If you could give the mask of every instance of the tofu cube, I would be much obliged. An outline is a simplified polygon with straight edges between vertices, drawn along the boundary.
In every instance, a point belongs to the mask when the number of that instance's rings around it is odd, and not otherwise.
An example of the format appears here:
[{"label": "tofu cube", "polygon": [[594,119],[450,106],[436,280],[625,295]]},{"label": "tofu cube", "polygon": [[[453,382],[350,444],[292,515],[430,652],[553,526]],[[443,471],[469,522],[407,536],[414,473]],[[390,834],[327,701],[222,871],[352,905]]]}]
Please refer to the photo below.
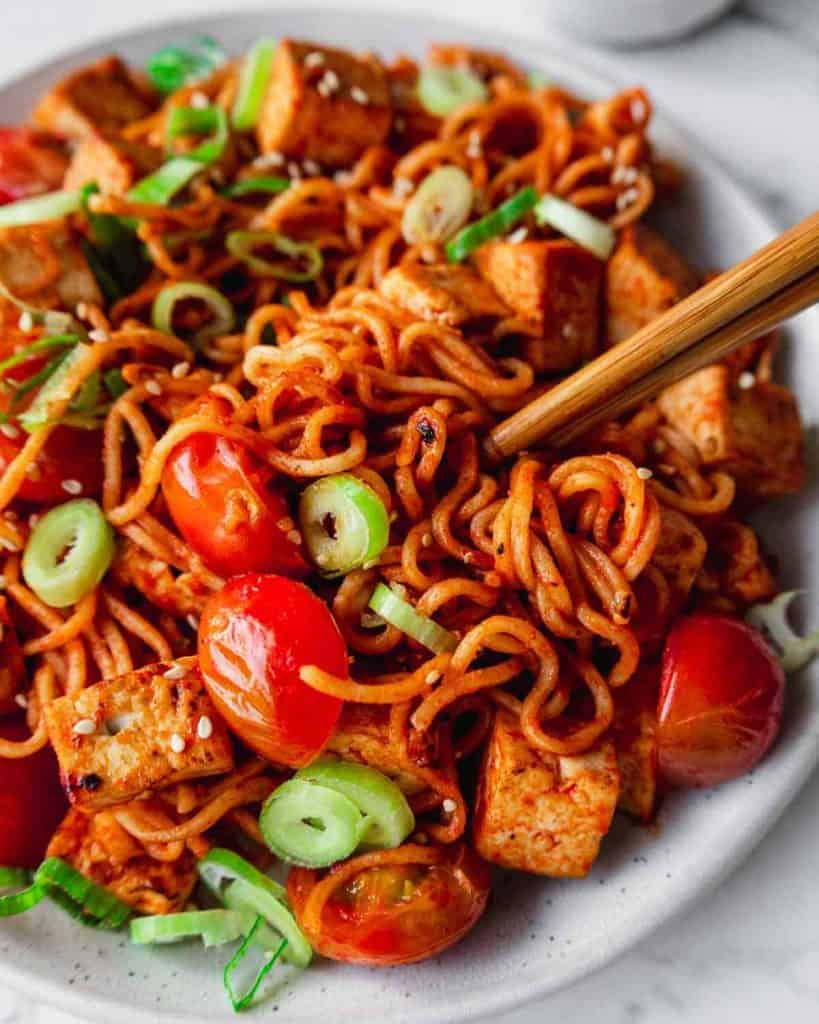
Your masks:
[{"label": "tofu cube", "polygon": [[359,58],[346,51],[285,39],[278,45],[256,129],[258,143],[262,152],[279,152],[292,159],[314,161],[326,168],[350,167],[369,146],[382,144],[388,138],[392,116],[388,77],[384,68],[374,57]]},{"label": "tofu cube", "polygon": [[155,170],[163,160],[161,152],[150,146],[119,140],[107,139],[100,135],[93,134],[86,137],[79,142],[75,149],[64,180],[64,188],[69,190],[78,189],[91,182],[95,182],[102,193],[123,196],[141,178]]},{"label": "tofu cube", "polygon": [[497,714],[488,742],[481,771],[473,825],[474,844],[477,852],[487,860],[504,867],[552,877],[585,877],[597,856],[601,840],[609,830],[617,802],[620,784],[616,754],[612,742],[604,741],[595,749],[583,755],[571,757],[535,753],[528,744],[515,717],[506,710]]},{"label": "tofu cube", "polygon": [[0,281],[14,296],[41,308],[61,307],[73,311],[78,302],[102,303],[102,296],[78,240],[63,220],[27,226],[0,228]]},{"label": "tofu cube", "polygon": [[526,357],[538,372],[572,369],[593,358],[598,350],[603,263],[581,247],[567,240],[549,241],[499,242],[481,246],[474,255],[475,265],[497,294],[513,311],[530,322],[538,336],[527,340]]},{"label": "tofu cube", "polygon": [[[363,705],[346,702],[335,730],[323,753],[334,755],[342,760],[355,762],[373,767],[394,780],[406,795],[414,795],[425,789],[425,783],[408,771],[395,746],[390,740],[389,729],[390,710],[388,706],[378,705]],[[421,765],[433,764],[436,757],[436,742],[433,728],[425,739],[411,731],[410,756]]]},{"label": "tofu cube", "polygon": [[124,63],[116,56],[108,56],[92,64],[75,70],[42,98],[33,113],[33,121],[37,126],[74,139],[96,134],[111,137],[118,135],[127,124],[148,115],[152,108],[144,92],[138,88]]},{"label": "tofu cube", "polygon": [[701,588],[698,604],[718,610],[728,610],[740,613],[752,604],[769,600],[775,596],[779,589],[775,578],[759,549],[757,538],[751,527],[736,520],[723,518],[708,531],[708,552],[705,564],[706,577]]},{"label": "tofu cube", "polygon": [[15,701],[15,696],[23,690],[26,680],[26,672],[22,652],[15,627],[9,613],[7,597],[0,595],[0,715],[20,710]]},{"label": "tofu cube", "polygon": [[668,421],[694,442],[707,466],[723,469],[734,476],[740,489],[747,496],[761,499],[799,491],[804,485],[805,472],[802,429],[795,397],[787,388],[765,381],[756,381],[751,389],[732,385],[729,369],[722,364],[705,368],[664,390],[658,400],[659,408]]},{"label": "tofu cube", "polygon": [[696,276],[671,246],[651,230],[642,225],[627,227],[622,233],[618,244],[607,265],[605,292],[607,343],[612,345],[627,338],[694,290],[698,283]]},{"label": "tofu cube", "polygon": [[179,858],[171,862],[160,861],[147,854],[141,844],[120,826],[111,811],[100,811],[90,816],[77,808],[71,808],[49,843],[45,856],[63,859],[91,881],[110,890],[123,902],[144,914],[167,914],[183,909],[197,881],[196,859],[186,847]]},{"label": "tofu cube", "polygon": [[616,750],[621,779],[618,808],[644,822],[650,821],[656,810],[659,794],[659,775],[657,753],[657,707],[659,691],[660,667],[656,662],[641,666],[637,674],[614,693],[615,716],[609,733]]},{"label": "tofu cube", "polygon": [[393,268],[382,279],[379,288],[385,297],[421,319],[453,327],[509,315],[509,310],[485,281],[469,267],[445,264],[407,264]]},{"label": "tofu cube", "polygon": [[[45,710],[49,736],[57,756],[62,782],[72,803],[86,810],[132,800],[144,793],[183,781],[225,773],[234,767],[230,738],[204,687],[195,659],[184,659],[175,663],[156,663],[55,700]],[[213,730],[205,740],[198,735],[198,724],[203,717],[209,718]]]},{"label": "tofu cube", "polygon": [[672,613],[678,612],[686,602],[706,556],[707,542],[699,528],[683,513],[661,505],[662,527],[652,560],[669,583],[671,594]]}]

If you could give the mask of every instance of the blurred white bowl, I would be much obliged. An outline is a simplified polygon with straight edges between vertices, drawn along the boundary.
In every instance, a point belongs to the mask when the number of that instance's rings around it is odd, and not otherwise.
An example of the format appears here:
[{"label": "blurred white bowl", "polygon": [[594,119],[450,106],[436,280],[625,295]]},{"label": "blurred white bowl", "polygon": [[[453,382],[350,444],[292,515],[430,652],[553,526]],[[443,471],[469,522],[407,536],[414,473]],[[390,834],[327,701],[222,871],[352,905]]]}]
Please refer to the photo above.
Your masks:
[{"label": "blurred white bowl", "polygon": [[634,45],[647,42],[662,42],[678,37],[725,12],[733,5],[734,0],[534,0],[546,18],[572,34],[594,42],[622,45]]}]

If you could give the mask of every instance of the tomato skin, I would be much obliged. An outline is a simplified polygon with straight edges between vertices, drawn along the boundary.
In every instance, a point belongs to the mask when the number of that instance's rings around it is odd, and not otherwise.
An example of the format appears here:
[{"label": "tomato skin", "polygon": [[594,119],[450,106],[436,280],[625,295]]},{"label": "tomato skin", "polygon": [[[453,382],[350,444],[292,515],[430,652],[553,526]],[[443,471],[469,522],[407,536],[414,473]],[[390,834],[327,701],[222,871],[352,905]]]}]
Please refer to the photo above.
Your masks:
[{"label": "tomato skin", "polygon": [[784,702],[785,674],[760,633],[740,620],[726,615],[698,613],[678,619],[665,644],[658,710],[658,759],[661,772],[670,783],[685,786],[709,786],[726,782],[750,771],[770,749],[780,729]]},{"label": "tomato skin", "polygon": [[[75,495],[68,495],[61,482],[67,478],[77,480],[83,488],[76,496],[93,497],[101,491],[103,473],[102,454],[102,432],[98,430],[87,430],[60,425],[53,430],[36,463],[38,471],[36,478],[26,476],[16,494],[21,500],[38,504],[62,503]],[[12,424],[18,429],[15,437],[9,437],[0,431],[0,476],[17,456],[28,438],[28,434],[12,419]],[[36,338],[8,327],[0,341],[0,359],[6,358]],[[23,381],[40,370],[47,360],[36,356],[7,371],[4,376],[16,381]],[[7,411],[13,396],[12,392],[0,387],[0,411]],[[19,408],[24,410],[34,397],[33,392],[30,397],[22,401]]]},{"label": "tomato skin", "polygon": [[318,755],[335,728],[343,701],[312,689],[299,679],[299,668],[310,663],[345,679],[348,674],[347,647],[327,606],[303,584],[281,576],[250,574],[232,578],[206,605],[199,628],[199,658],[205,684],[220,714],[245,744],[272,762],[296,768],[306,765]]},{"label": "tomato skin", "polygon": [[[325,904],[319,933],[305,926],[303,913],[308,897],[319,879],[319,873],[305,868],[293,868],[288,875],[287,892],[294,914],[314,949],[329,959],[374,966],[387,966],[413,963],[430,958],[457,942],[471,929],[484,912],[489,895],[491,878],[488,865],[467,845],[459,844],[447,849],[444,860],[437,865],[399,865],[367,868],[334,894]],[[403,893],[405,883],[414,884],[415,889],[410,899],[390,896]]]},{"label": "tomato skin", "polygon": [[[7,866],[34,868],[42,861],[48,842],[68,809],[68,804],[60,783],[56,757],[49,746],[30,756],[18,759],[0,759],[0,864]],[[27,739],[30,733],[22,713],[0,719],[0,738],[18,741]]]},{"label": "tomato skin", "polygon": [[53,136],[27,128],[11,127],[0,127],[0,205],[60,188],[68,162],[60,140]]},{"label": "tomato skin", "polygon": [[[183,537],[214,572],[226,577],[248,572],[271,572],[296,577],[307,575],[309,568],[298,544],[293,543],[277,523],[290,516],[285,498],[269,484],[270,474],[245,447],[216,433],[194,433],[178,445],[167,460],[162,477],[162,491],[172,518]],[[205,399],[219,418],[225,417],[224,409],[212,399]]]}]

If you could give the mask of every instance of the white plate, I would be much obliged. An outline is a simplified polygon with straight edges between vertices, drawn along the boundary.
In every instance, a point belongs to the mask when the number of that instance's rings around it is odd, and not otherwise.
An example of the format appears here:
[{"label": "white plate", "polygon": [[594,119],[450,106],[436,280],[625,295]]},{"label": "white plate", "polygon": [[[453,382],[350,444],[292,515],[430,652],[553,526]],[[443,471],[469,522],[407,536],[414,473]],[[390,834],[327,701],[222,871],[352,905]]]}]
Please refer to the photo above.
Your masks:
[{"label": "white plate", "polygon": [[[510,874],[498,878],[489,913],[469,937],[447,955],[418,966],[378,971],[321,962],[282,988],[254,1017],[270,1016],[275,1006],[288,1024],[349,1023],[364,1013],[369,1024],[444,1024],[494,1014],[563,986],[610,961],[725,877],[769,829],[813,769],[819,748],[819,691],[816,669],[791,681],[785,730],[774,751],[753,775],[711,792],[682,794],[666,802],[656,828],[646,830],[619,819],[589,879],[554,883]],[[0,976],[11,985],[103,1024],[173,1024],[235,1021],[222,994],[220,976],[225,954],[196,946],[134,949],[123,935],[102,935],[74,924],[56,909],[41,907],[23,917],[0,924]],[[499,48],[588,95],[606,95],[615,85],[576,62],[564,44],[559,53],[449,23],[380,14],[280,9],[193,20],[109,39],[24,76],[0,91],[0,124],[20,121],[45,89],[74,66],[113,49],[138,64],[162,44],[207,31],[236,53],[262,34],[291,35],[359,49],[420,54],[431,40],[462,41]],[[664,151],[687,165],[689,180],[677,209],[664,217],[680,248],[702,267],[726,266],[751,252],[775,233],[764,214],[688,136],[659,118],[653,133]],[[789,586],[816,586],[819,575],[818,521],[812,466],[810,491],[768,513],[765,534]],[[817,321],[811,314],[794,323],[790,378],[797,383],[806,422],[816,422],[819,396],[807,335],[816,337]]]}]

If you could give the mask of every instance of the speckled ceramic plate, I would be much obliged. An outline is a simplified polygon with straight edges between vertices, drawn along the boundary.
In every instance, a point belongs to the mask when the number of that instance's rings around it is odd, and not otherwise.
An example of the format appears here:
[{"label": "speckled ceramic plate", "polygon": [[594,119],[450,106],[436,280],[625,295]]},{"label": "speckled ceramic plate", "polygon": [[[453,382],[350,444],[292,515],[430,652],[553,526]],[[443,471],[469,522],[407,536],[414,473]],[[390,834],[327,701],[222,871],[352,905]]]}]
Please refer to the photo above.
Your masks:
[{"label": "speckled ceramic plate", "polygon": [[[365,1014],[369,1024],[443,1024],[493,1014],[561,987],[608,962],[720,881],[770,828],[814,767],[819,747],[819,665],[791,683],[786,728],[774,752],[753,775],[712,792],[687,793],[666,801],[656,829],[646,830],[619,819],[589,879],[558,883],[510,874],[498,878],[490,910],[471,936],[448,954],[419,966],[377,971],[322,962],[286,982],[248,1019],[277,1015],[290,1024],[346,1024]],[[10,984],[76,1013],[109,1024],[175,1024],[231,1021],[219,980],[225,954],[197,946],[136,949],[122,935],[102,935],[75,925],[58,910],[45,906],[0,926],[0,976]],[[359,49],[421,53],[430,40],[457,40],[504,49],[555,79],[590,95],[605,95],[615,85],[575,59],[565,43],[553,50],[451,24],[371,13],[271,8],[267,11],[191,20],[101,41],[99,45],[73,53],[0,88],[0,123],[22,120],[40,93],[74,66],[114,49],[139,64],[160,45],[206,31],[237,53],[262,34],[291,35]],[[688,186],[665,228],[690,257],[702,267],[731,264],[773,236],[774,228],[763,213],[691,139],[659,117],[654,134],[663,149],[688,167]],[[807,494],[778,505],[763,532],[779,558],[786,583],[816,588],[819,581],[819,508],[815,500],[815,471]],[[793,344],[788,372],[799,393],[806,422],[817,421],[819,394],[811,346]],[[806,315],[792,326],[791,339],[817,333],[817,321]]]}]

